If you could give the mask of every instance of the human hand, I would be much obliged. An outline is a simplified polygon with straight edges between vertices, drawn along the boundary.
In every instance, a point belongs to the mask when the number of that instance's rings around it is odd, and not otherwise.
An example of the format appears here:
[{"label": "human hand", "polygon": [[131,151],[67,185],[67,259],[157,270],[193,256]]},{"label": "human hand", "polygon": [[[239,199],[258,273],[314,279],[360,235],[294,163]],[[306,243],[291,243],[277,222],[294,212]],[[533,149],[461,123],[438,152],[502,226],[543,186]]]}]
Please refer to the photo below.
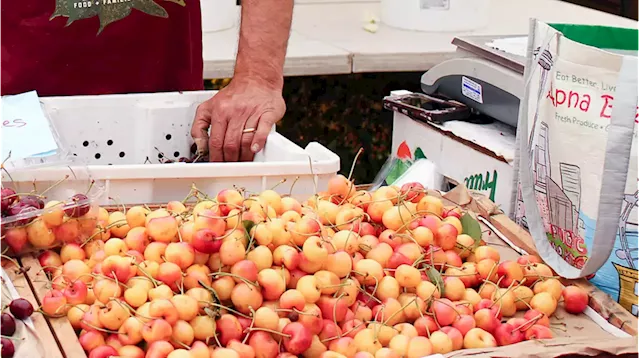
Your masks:
[{"label": "human hand", "polygon": [[[283,117],[286,107],[280,88],[273,87],[263,81],[240,77],[234,77],[230,84],[218,92],[215,96],[199,105],[192,125],[191,132],[199,154],[209,153],[209,162],[224,162],[251,161],[256,153],[264,147],[269,133],[273,125]],[[211,127],[210,136],[207,132]]]}]

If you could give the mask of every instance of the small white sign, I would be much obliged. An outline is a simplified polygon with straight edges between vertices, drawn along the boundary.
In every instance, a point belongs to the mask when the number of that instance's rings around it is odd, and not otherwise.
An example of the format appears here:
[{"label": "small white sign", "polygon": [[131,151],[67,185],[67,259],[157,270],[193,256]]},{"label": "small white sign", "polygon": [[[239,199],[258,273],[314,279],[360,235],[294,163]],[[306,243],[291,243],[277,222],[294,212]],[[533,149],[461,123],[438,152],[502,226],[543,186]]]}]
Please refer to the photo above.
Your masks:
[{"label": "small white sign", "polygon": [[423,10],[427,9],[430,10],[449,10],[450,7],[449,0],[420,0],[420,9]]},{"label": "small white sign", "polygon": [[463,75],[461,86],[462,94],[467,97],[479,103],[483,103],[482,86],[478,83],[464,76]]},{"label": "small white sign", "polygon": [[11,154],[9,161],[34,157],[40,157],[54,154],[58,150],[58,146],[55,140],[48,121],[43,111],[37,94],[34,90],[23,94],[7,96],[3,96],[1,100],[2,106],[2,119],[1,135],[2,157],[0,160],[4,160]]}]

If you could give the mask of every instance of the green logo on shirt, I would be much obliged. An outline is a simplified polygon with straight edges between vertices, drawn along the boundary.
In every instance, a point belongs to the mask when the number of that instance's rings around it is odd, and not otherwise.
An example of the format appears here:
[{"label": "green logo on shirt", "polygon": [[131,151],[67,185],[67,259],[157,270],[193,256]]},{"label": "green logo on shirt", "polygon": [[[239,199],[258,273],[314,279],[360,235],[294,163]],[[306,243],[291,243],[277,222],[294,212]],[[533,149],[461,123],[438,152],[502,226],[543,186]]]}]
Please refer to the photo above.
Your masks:
[{"label": "green logo on shirt", "polygon": [[[56,0],[56,6],[54,12],[50,18],[51,19],[61,16],[68,18],[66,26],[68,26],[75,21],[81,19],[85,19],[98,16],[100,21],[100,26],[98,34],[102,32],[106,26],[128,16],[133,9],[140,11],[153,16],[167,18],[168,14],[164,8],[153,0]],[[169,1],[185,6],[184,0],[164,0]]]}]

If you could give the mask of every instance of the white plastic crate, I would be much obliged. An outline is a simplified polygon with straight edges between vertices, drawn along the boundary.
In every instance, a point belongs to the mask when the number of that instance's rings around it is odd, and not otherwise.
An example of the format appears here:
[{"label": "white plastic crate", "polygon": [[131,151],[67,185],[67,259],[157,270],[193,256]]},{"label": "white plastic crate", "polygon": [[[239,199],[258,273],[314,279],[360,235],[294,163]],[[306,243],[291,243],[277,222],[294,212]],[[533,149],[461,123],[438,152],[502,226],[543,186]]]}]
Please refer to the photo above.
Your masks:
[{"label": "white plastic crate", "polygon": [[[161,152],[169,158],[189,157],[192,143],[190,129],[197,105],[212,96],[216,92],[201,91],[195,92],[41,98],[46,110],[76,161],[71,167],[42,168],[11,173],[14,187],[20,191],[33,190],[34,181],[38,191],[44,190],[67,175],[72,176],[47,192],[48,198],[66,198],[78,192],[87,191],[88,175],[106,190],[100,204],[128,204],[165,203],[171,200],[181,200],[188,195],[192,184],[211,196],[223,189],[233,187],[244,188],[249,192],[259,192],[274,186],[284,179],[285,183],[277,186],[277,192],[288,194],[294,181],[298,178],[290,194],[304,200],[318,188],[326,188],[327,182],[340,168],[339,157],[319,143],[312,142],[304,149],[274,131],[270,134],[264,150],[257,154],[253,163],[183,163],[159,164]],[[9,179],[3,172],[3,182]]]}]

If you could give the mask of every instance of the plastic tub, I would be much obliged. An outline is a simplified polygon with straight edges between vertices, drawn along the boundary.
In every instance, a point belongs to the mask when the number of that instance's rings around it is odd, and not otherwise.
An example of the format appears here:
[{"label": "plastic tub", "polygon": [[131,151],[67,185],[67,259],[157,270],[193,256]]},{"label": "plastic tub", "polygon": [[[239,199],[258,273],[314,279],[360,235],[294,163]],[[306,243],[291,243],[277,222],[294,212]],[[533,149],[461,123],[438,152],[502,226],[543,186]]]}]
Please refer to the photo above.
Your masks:
[{"label": "plastic tub", "polygon": [[[104,187],[105,194],[99,201],[100,205],[111,204],[162,204],[172,200],[181,200],[188,195],[193,185],[211,196],[223,189],[235,186],[251,192],[258,192],[273,187],[286,178],[286,182],[277,186],[276,191],[304,200],[327,185],[328,180],[341,168],[338,156],[320,144],[313,142],[303,149],[276,132],[271,133],[264,149],[256,155],[254,162],[238,163],[182,163],[160,164],[160,155],[176,159],[182,156],[189,157],[192,142],[190,130],[197,105],[212,96],[215,92],[200,91],[195,92],[41,98],[47,112],[71,152],[75,154],[75,167],[58,167],[12,172],[12,188],[28,192],[33,189],[34,180],[38,190],[49,187],[70,173],[88,171],[97,184]],[[47,192],[47,198],[68,198],[70,193],[87,191],[87,177],[75,179],[72,175]],[[3,172],[2,181],[9,181],[7,175]]]},{"label": "plastic tub", "polygon": [[234,27],[238,23],[240,7],[236,5],[236,0],[200,0],[202,20],[202,26],[203,32],[212,32],[224,30]]},{"label": "plastic tub", "polygon": [[389,26],[407,30],[435,32],[446,32],[471,31],[485,27],[488,23],[488,14],[489,0],[381,0],[381,21]]}]

